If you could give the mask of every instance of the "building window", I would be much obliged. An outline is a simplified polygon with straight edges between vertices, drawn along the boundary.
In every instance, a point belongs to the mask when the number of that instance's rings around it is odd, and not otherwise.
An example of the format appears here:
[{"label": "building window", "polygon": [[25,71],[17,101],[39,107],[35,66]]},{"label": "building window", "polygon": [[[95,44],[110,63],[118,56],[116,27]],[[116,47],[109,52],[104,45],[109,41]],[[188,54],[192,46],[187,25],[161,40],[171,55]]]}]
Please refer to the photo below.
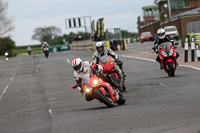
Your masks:
[{"label": "building window", "polygon": [[149,16],[152,16],[152,9],[149,9]]},{"label": "building window", "polygon": [[158,9],[154,9],[154,15],[158,15],[159,14]]},{"label": "building window", "polygon": [[190,7],[190,0],[170,0],[170,6],[172,10],[175,9],[181,9]]},{"label": "building window", "polygon": [[148,16],[148,9],[146,9],[145,12],[145,16]]},{"label": "building window", "polygon": [[152,9],[146,9],[145,12],[145,16],[152,16],[153,14],[152,13]]},{"label": "building window", "polygon": [[184,6],[185,8],[190,7],[190,2],[191,1],[187,0],[182,1],[184,2]]}]

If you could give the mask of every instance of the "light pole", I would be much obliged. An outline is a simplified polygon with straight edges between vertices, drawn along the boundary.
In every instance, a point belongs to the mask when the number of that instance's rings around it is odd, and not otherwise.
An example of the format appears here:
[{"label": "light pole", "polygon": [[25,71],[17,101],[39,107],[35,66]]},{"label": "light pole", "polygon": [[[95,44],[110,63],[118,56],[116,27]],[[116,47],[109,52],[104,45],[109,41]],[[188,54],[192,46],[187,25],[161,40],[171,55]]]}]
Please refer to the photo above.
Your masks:
[{"label": "light pole", "polygon": [[171,19],[171,13],[170,4],[170,0],[168,0],[168,7],[169,15],[169,19]]}]

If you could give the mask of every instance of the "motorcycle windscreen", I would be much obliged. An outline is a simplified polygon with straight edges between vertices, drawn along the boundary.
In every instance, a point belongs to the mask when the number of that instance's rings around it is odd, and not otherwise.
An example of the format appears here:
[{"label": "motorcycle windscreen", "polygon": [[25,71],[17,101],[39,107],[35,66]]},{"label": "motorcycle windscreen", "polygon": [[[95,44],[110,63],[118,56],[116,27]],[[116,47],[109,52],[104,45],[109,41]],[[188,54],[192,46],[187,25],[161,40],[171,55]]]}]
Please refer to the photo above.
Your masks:
[{"label": "motorcycle windscreen", "polygon": [[103,64],[107,64],[108,60],[109,60],[109,56],[107,55],[103,55],[100,59],[99,61]]},{"label": "motorcycle windscreen", "polygon": [[102,56],[99,63],[103,68],[103,72],[105,73],[109,72],[114,69],[115,65],[115,63],[111,57],[107,55],[103,55],[105,56]]},{"label": "motorcycle windscreen", "polygon": [[158,46],[163,48],[165,52],[169,52],[170,48],[170,46],[173,44],[170,42],[166,42],[162,43]]}]

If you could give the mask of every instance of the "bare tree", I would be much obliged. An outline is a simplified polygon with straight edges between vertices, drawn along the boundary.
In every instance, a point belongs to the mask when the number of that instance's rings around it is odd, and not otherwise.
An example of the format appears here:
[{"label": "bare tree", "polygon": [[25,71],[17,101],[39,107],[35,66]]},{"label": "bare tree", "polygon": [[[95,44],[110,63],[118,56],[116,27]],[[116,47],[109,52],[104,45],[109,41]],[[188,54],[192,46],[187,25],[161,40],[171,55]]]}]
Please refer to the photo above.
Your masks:
[{"label": "bare tree", "polygon": [[4,0],[0,0],[0,36],[2,36],[11,31],[15,28],[14,27],[12,24],[13,20],[12,19],[7,17],[7,13],[6,12],[8,8],[8,3],[4,2],[2,1]]},{"label": "bare tree", "polygon": [[46,41],[53,41],[54,39],[55,38],[61,34],[61,29],[57,27],[53,26],[49,26],[51,27],[41,27],[37,28],[34,30],[34,34],[32,36],[32,40],[37,40],[41,42],[42,43]]}]

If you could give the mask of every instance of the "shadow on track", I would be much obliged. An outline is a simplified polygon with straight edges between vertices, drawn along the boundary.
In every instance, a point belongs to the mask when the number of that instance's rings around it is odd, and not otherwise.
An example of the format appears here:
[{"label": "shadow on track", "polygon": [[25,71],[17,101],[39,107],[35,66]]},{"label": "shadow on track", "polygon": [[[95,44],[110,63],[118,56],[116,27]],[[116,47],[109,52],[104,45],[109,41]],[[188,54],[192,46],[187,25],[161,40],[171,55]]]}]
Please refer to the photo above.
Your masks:
[{"label": "shadow on track", "polygon": [[72,111],[90,111],[101,110],[110,109],[114,109],[119,107],[126,106],[126,104],[122,105],[117,105],[117,103],[114,107],[110,108],[106,106],[97,107],[91,108],[90,108],[76,109]]}]

